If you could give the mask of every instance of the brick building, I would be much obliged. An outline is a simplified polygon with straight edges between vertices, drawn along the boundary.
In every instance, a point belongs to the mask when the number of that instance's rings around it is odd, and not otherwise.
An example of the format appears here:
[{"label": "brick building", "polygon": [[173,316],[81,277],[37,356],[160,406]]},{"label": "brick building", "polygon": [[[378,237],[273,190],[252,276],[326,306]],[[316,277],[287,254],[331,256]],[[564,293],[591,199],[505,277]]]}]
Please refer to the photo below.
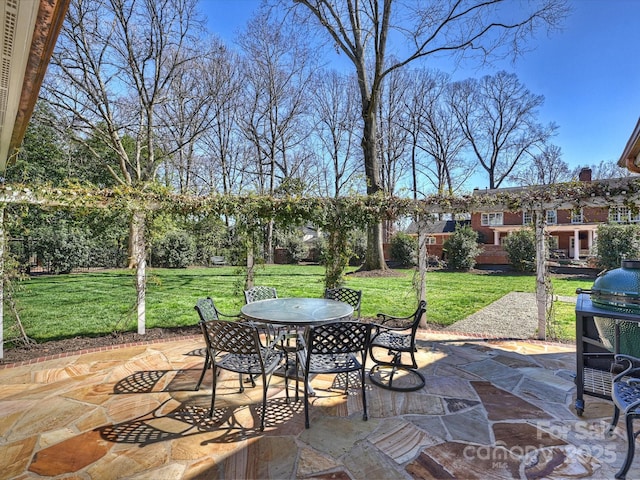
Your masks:
[{"label": "brick building", "polygon": [[[586,258],[593,247],[598,226],[603,223],[611,221],[626,223],[640,220],[632,217],[631,213],[623,206],[617,207],[585,207],[578,210],[572,209],[555,209],[546,211],[546,230],[550,237],[550,248],[552,255],[558,258],[569,258],[577,260]],[[508,211],[500,212],[476,212],[471,215],[471,227],[480,234],[480,243],[497,247],[486,251],[494,251],[493,256],[499,257],[498,253],[505,239],[513,232],[530,226],[532,221],[531,213],[526,211],[512,212]],[[475,190],[473,195],[494,194],[501,192],[519,192],[528,187],[510,188],[487,190]],[[579,176],[579,181],[586,182],[592,182],[591,169],[583,168]],[[504,262],[509,263],[504,254]]]}]

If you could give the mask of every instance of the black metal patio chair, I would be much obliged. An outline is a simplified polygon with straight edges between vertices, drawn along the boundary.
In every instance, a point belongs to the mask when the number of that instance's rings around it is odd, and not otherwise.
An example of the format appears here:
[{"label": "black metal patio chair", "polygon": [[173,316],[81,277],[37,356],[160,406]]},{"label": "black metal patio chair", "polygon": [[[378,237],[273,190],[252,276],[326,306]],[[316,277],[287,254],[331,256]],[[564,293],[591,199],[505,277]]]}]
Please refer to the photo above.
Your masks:
[{"label": "black metal patio chair", "polygon": [[620,366],[624,369],[613,378],[611,386],[611,395],[614,406],[614,411],[612,420],[608,430],[608,434],[612,434],[618,422],[621,411],[625,419],[626,428],[627,448],[626,456],[622,466],[615,476],[618,479],[624,479],[632,463],[635,451],[635,440],[640,431],[634,432],[633,425],[634,420],[640,417],[640,377],[640,359],[629,355],[621,354],[614,355],[614,365]]},{"label": "black metal patio chair", "polygon": [[330,299],[340,301],[351,305],[354,309],[354,317],[358,319],[360,318],[360,314],[362,291],[348,288],[346,287],[339,287],[337,288],[325,289],[324,296],[325,299]]},{"label": "black metal patio chair", "polygon": [[[200,322],[215,320],[243,321],[239,314],[234,315],[224,313],[217,309],[213,300],[211,297],[198,299],[194,308],[199,316]],[[195,388],[196,391],[198,391],[211,362],[210,350],[206,347],[205,352],[205,360],[199,380]],[[242,377],[240,374],[240,382],[242,386]]]},{"label": "black metal patio chair", "polygon": [[[426,301],[420,301],[416,310],[412,315],[405,317],[399,317],[381,313],[377,314],[377,319],[373,324],[369,352],[370,358],[376,364],[369,370],[369,379],[376,385],[389,390],[406,391],[415,391],[425,386],[425,378],[419,371],[415,356],[416,348],[415,339],[420,320],[426,309]],[[403,354],[409,354],[411,363],[403,363]],[[382,357],[380,350],[386,351],[386,358]]]},{"label": "black metal patio chair", "polygon": [[[262,409],[260,430],[264,430],[268,386],[273,373],[278,367],[281,361],[282,353],[274,348],[273,344],[264,346],[261,342],[258,328],[250,322],[239,322],[220,320],[211,320],[200,323],[209,355],[213,376],[211,405],[209,413],[209,417],[213,416],[216,394],[218,368],[248,375],[252,378],[261,376],[263,389],[262,402]],[[243,392],[244,388],[241,381],[239,392]]]},{"label": "black metal patio chair", "polygon": [[255,286],[244,291],[244,294],[246,303],[251,303],[262,300],[278,298],[276,288],[272,287],[262,286]]},{"label": "black metal patio chair", "polygon": [[[278,298],[277,291],[275,287],[261,286],[255,286],[244,291],[245,301],[247,304],[259,301]],[[261,323],[256,323],[259,329],[265,334],[268,341],[272,341],[279,333],[280,326]]]},{"label": "black metal patio chair", "polygon": [[[303,346],[299,336],[303,332],[292,328],[280,325],[268,324],[257,324],[270,341],[279,336],[281,341],[275,346],[287,354],[284,368],[286,371],[285,376],[288,381],[288,377],[293,375],[293,372],[289,372],[291,365],[295,365],[295,374],[297,379],[299,361],[297,357],[302,350]],[[275,287],[261,286],[254,286],[249,289],[244,291],[245,300],[247,304],[259,301],[278,298],[277,291]],[[292,363],[290,356],[296,356],[295,360]],[[298,391],[296,387],[296,401],[298,398]]]},{"label": "black metal patio chair", "polygon": [[371,330],[371,324],[352,321],[343,321],[318,325],[309,327],[305,332],[306,358],[303,366],[304,374],[305,427],[309,429],[309,397],[310,393],[308,387],[310,374],[335,374],[346,373],[345,395],[348,391],[349,385],[348,372],[359,371],[363,406],[363,421],[368,419],[366,402],[365,367],[368,346]]}]

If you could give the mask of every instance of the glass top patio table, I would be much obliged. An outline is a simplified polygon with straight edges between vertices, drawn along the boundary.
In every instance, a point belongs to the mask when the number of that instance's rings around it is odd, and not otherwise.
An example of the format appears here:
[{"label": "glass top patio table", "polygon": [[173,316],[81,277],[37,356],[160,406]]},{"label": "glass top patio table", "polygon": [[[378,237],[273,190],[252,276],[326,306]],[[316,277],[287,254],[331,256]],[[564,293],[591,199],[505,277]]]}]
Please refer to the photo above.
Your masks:
[{"label": "glass top patio table", "polygon": [[247,319],[259,322],[298,326],[314,325],[350,319],[354,310],[352,306],[346,303],[333,300],[318,298],[295,298],[281,298],[262,300],[244,305],[241,309],[241,314]]}]

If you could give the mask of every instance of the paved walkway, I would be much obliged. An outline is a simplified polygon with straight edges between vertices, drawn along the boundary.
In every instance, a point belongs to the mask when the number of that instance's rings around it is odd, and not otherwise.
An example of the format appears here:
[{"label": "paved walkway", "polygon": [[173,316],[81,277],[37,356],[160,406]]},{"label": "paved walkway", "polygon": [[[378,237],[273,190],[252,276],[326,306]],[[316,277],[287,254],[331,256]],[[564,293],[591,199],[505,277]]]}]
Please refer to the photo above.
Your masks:
[{"label": "paved walkway", "polygon": [[[626,446],[620,428],[611,440],[602,435],[612,410],[609,402],[587,397],[585,415],[579,419],[573,412],[575,355],[572,347],[521,341],[486,341],[449,334],[420,332],[419,364],[427,381],[424,389],[409,393],[392,392],[368,385],[369,421],[363,421],[361,400],[358,387],[345,397],[332,377],[317,376],[312,383],[317,393],[311,408],[311,429],[304,429],[303,402],[285,402],[282,378],[274,377],[270,389],[265,432],[258,431],[260,388],[247,388],[244,394],[237,394],[237,377],[231,375],[221,391],[213,419],[207,419],[211,378],[199,392],[193,390],[203,363],[200,337],[79,355],[0,370],[0,478],[149,479],[230,479],[261,478],[370,479],[477,478],[481,479],[542,478],[612,478],[622,462]],[[640,458],[634,464],[627,478],[640,478]]]}]

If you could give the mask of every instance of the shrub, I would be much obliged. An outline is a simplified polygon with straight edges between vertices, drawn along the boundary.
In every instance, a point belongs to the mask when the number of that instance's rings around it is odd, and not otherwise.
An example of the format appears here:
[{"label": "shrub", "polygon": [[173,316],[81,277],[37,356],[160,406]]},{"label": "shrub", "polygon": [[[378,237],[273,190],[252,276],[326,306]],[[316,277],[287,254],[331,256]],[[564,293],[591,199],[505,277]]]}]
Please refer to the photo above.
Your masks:
[{"label": "shrub", "polygon": [[122,267],[126,267],[128,260],[127,242],[128,228],[128,218],[119,211],[99,211],[92,212],[81,219],[83,223],[88,236],[88,267],[101,267],[105,268]]},{"label": "shrub", "polygon": [[185,226],[191,230],[196,247],[195,262],[200,265],[209,265],[211,257],[220,255],[228,257],[227,253],[223,251],[229,230],[220,218],[213,215],[210,215],[203,218],[197,219],[191,227]]},{"label": "shrub", "polygon": [[531,229],[523,229],[512,233],[506,238],[503,246],[508,256],[510,262],[516,271],[522,272],[535,270],[535,259],[536,255],[535,234]]},{"label": "shrub", "polygon": [[275,244],[280,248],[284,250],[285,256],[285,261],[289,264],[295,264],[307,258],[308,250],[304,242],[302,232],[300,229],[275,230]]},{"label": "shrub", "polygon": [[417,240],[415,238],[401,232],[392,237],[390,248],[391,257],[402,266],[405,267],[416,265]]},{"label": "shrub", "polygon": [[182,231],[171,231],[159,240],[153,251],[153,263],[157,266],[168,268],[185,268],[193,263],[195,256],[195,243],[187,233]]},{"label": "shrub", "polygon": [[597,264],[599,268],[606,269],[612,269],[620,267],[622,259],[636,259],[640,258],[640,225],[620,225],[616,224],[604,225],[598,226],[597,235],[596,248]]},{"label": "shrub", "polygon": [[291,264],[295,264],[303,260],[307,257],[307,250],[303,241],[302,238],[297,237],[289,236],[282,245],[286,252],[287,263]]},{"label": "shrub", "polygon": [[[360,266],[364,261],[366,250],[366,235],[364,231],[358,230],[353,230],[348,232],[346,250],[344,253],[348,259],[347,263],[351,266]],[[315,242],[314,252],[320,265],[326,265],[327,261],[329,241],[326,232],[325,234],[317,238]]]},{"label": "shrub", "polygon": [[88,250],[86,237],[83,232],[78,229],[68,225],[66,222],[61,221],[54,226],[48,225],[41,226],[34,231],[32,237],[32,246],[40,259],[49,266],[49,270],[57,274],[64,273],[70,273],[74,267],[78,267],[87,262],[87,254]]},{"label": "shrub", "polygon": [[323,235],[315,239],[315,247],[314,247],[317,260],[320,265],[326,265],[328,242],[327,238]]},{"label": "shrub", "polygon": [[476,258],[482,251],[477,242],[478,234],[468,225],[456,228],[455,232],[444,242],[443,249],[446,254],[448,268],[456,270],[468,270],[473,268],[476,263]]}]

